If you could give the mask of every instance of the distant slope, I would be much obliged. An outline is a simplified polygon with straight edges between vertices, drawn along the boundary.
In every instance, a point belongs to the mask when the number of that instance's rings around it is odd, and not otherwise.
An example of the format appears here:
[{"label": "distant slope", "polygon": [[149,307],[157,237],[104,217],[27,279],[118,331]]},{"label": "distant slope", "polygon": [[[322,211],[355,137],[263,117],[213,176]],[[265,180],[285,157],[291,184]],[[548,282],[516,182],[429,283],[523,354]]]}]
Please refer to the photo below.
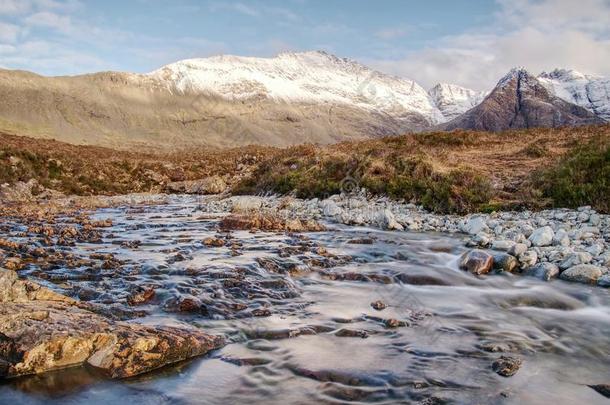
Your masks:
[{"label": "distant slope", "polygon": [[513,129],[540,127],[553,127],[602,123],[603,120],[584,108],[565,101],[555,96],[535,77],[522,68],[515,68],[502,78],[494,89],[480,104],[448,123],[440,125],[439,129],[449,130],[458,129],[468,129],[494,131]]},{"label": "distant slope", "polygon": [[44,77],[25,72],[0,70],[0,129],[42,138],[54,138],[72,143],[97,145],[123,149],[144,148],[184,148],[201,145],[226,147],[253,144],[284,146],[307,142],[324,143],[394,134],[426,128],[444,119],[424,89],[412,81],[382,74],[354,62],[319,52],[308,52],[300,54],[285,54],[269,59],[226,56],[178,62],[146,75],[110,72],[72,77]]},{"label": "distant slope", "polygon": [[433,101],[444,117],[444,121],[449,121],[464,113],[477,105],[484,99],[488,92],[480,92],[451,84],[439,83],[432,88],[428,92]]}]

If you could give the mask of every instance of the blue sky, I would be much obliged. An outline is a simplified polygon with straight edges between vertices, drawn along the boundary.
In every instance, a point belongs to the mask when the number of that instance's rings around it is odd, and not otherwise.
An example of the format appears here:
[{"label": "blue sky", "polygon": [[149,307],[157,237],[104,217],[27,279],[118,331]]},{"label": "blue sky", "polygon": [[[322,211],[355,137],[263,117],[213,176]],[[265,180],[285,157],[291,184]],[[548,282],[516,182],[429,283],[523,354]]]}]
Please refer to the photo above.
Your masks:
[{"label": "blue sky", "polygon": [[572,67],[586,72],[607,75],[610,71],[610,0],[430,0],[426,1],[404,0],[265,0],[203,0],[125,0],[121,1],[61,0],[0,0],[0,67],[30,70],[47,75],[75,74],[103,70],[146,72],[182,58],[203,57],[221,53],[255,56],[271,56],[283,51],[325,50],[339,56],[352,58],[383,71],[411,78],[428,87],[438,81],[452,82],[475,88],[487,88],[512,66],[526,66],[536,73],[556,67]]}]

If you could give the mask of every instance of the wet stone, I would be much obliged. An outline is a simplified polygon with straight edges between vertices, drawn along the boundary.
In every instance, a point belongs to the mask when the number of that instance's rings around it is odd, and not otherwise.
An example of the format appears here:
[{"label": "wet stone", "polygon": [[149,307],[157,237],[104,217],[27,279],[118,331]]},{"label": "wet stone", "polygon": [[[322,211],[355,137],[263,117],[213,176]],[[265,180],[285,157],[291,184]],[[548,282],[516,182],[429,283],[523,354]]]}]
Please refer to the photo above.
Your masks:
[{"label": "wet stone", "polygon": [[387,306],[385,303],[379,300],[375,301],[370,304],[372,308],[378,311],[380,311],[386,308]]},{"label": "wet stone", "polygon": [[469,272],[475,274],[479,275],[488,273],[492,269],[493,261],[493,256],[481,250],[472,250],[463,254],[460,260],[460,268]]},{"label": "wet stone", "polygon": [[518,358],[514,357],[506,356],[502,356],[493,362],[492,367],[493,371],[499,375],[504,377],[508,377],[512,376],[517,373],[520,368],[522,364],[522,360]]}]

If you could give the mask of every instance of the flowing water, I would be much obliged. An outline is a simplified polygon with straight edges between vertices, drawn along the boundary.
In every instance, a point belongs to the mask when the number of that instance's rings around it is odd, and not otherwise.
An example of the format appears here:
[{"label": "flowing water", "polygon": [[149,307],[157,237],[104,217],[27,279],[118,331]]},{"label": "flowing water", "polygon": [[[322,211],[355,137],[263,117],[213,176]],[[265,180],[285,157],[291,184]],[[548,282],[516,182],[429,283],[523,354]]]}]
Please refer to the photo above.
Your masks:
[{"label": "flowing water", "polygon": [[[114,226],[104,229],[102,239],[63,247],[78,256],[111,252],[122,264],[99,271],[77,266],[30,267],[20,273],[63,293],[80,298],[132,322],[195,326],[227,337],[228,345],[208,355],[135,378],[119,381],[109,380],[84,367],[6,381],[0,385],[0,403],[87,403],[268,404],[411,403],[604,404],[609,400],[586,385],[610,383],[610,295],[608,290],[560,281],[549,282],[508,274],[478,278],[457,269],[457,259],[464,250],[460,237],[437,234],[392,232],[330,224],[326,232],[298,234],[241,231],[224,234],[217,231],[220,216],[198,211],[194,198],[174,198],[170,204],[136,208],[122,207],[96,211],[96,219],[112,218]],[[513,377],[498,376],[490,366],[502,353],[523,359],[522,367]],[[145,288],[155,288],[155,298],[138,306],[128,306],[129,297]],[[224,239],[224,246],[207,246],[201,242],[208,236]],[[388,307],[377,311],[370,304],[380,300]],[[5,224],[5,229],[21,229],[19,224]],[[198,305],[179,306],[185,299]]]}]

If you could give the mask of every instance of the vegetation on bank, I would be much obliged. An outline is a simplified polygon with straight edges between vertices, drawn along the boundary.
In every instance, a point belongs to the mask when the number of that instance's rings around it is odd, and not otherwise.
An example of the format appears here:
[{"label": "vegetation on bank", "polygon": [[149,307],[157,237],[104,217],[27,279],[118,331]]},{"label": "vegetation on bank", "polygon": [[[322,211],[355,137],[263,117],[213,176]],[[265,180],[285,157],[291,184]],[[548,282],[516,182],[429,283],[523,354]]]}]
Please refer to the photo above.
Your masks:
[{"label": "vegetation on bank", "polygon": [[292,194],[302,198],[323,197],[342,192],[350,192],[363,187],[373,194],[418,203],[435,212],[458,213],[527,207],[537,209],[550,206],[576,207],[582,205],[591,205],[603,212],[610,212],[610,125],[574,128],[534,129],[493,133],[462,131],[416,134],[323,146],[301,145],[283,149],[267,147],[244,147],[225,150],[209,149],[162,155],[149,155],[132,152],[120,152],[98,147],[75,146],[53,141],[39,140],[0,134],[0,184],[36,179],[42,186],[69,194],[116,194],[145,191],[162,191],[169,182],[199,179],[214,175],[222,178],[235,194]]},{"label": "vegetation on bank", "polygon": [[543,170],[536,177],[536,186],[540,188],[545,196],[549,198],[555,207],[576,207],[586,205],[592,205],[598,210],[604,212],[610,212],[610,139],[606,137],[599,137],[575,148],[549,169]]},{"label": "vegetation on bank", "polygon": [[51,140],[35,139],[4,134],[0,134],[0,184],[12,184],[18,181],[26,182],[33,178],[43,187],[68,194],[81,195],[114,195],[134,192],[163,191],[164,185],[173,182],[198,179],[228,173],[236,173],[251,166],[268,154],[266,147],[250,147],[223,150],[213,149],[156,155],[114,150],[100,147],[72,145]]}]

